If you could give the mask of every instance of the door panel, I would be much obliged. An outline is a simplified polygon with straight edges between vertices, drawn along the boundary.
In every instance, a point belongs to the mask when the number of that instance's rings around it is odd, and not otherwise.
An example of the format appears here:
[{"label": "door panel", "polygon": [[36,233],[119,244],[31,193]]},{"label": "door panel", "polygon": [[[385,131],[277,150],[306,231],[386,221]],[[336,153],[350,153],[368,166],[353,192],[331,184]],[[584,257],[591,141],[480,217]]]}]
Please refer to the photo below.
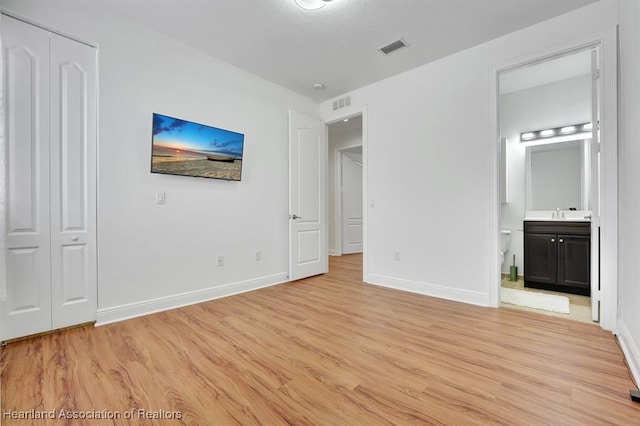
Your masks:
[{"label": "door panel", "polygon": [[309,223],[313,222],[317,223],[320,219],[320,201],[321,177],[319,169],[320,165],[318,160],[322,154],[321,151],[322,145],[318,139],[318,133],[316,128],[298,128],[296,138],[298,144],[297,148],[298,156],[297,162],[298,168],[298,176],[299,180],[297,194],[298,194],[295,209],[302,218],[300,221]]},{"label": "door panel", "polygon": [[320,259],[320,254],[319,250],[320,246],[320,233],[316,230],[311,230],[307,231],[302,231],[298,232],[298,245],[299,249],[298,254],[298,264],[301,265],[312,262],[318,262]]},{"label": "door panel", "polygon": [[41,282],[47,278],[42,278],[40,273],[41,253],[37,247],[29,247],[27,248],[14,248],[8,250],[7,263],[11,265],[8,275],[8,281],[13,284],[9,286],[9,295],[8,299],[9,303],[8,310],[8,315],[18,315],[24,313],[40,311],[43,304],[43,293],[40,287],[32,284]]},{"label": "door panel", "polygon": [[290,260],[290,279],[295,280],[327,272],[328,265],[326,210],[326,186],[327,148],[324,136],[324,127],[321,122],[290,110],[289,122],[290,196],[289,204]]},{"label": "door panel", "polygon": [[557,243],[555,234],[525,234],[524,261],[526,267],[524,273],[525,284],[529,281],[556,285],[557,274]]},{"label": "door panel", "polygon": [[7,131],[8,139],[9,169],[8,167],[9,181],[8,196],[12,201],[9,206],[8,217],[8,232],[38,232],[40,226],[39,206],[42,201],[38,196],[40,191],[41,155],[47,155],[47,146],[42,139],[48,136],[42,132],[42,123],[40,123],[42,95],[39,79],[42,73],[47,73],[46,68],[41,70],[41,63],[48,58],[39,58],[36,52],[21,45],[12,45],[5,49],[5,56],[7,63],[7,78],[10,88],[7,92],[7,113],[9,125]]},{"label": "door panel", "polygon": [[96,212],[95,207],[96,177],[96,89],[95,85],[96,65],[95,49],[51,33],[51,101],[50,105],[51,123],[51,258],[53,321],[53,329],[95,320],[97,305],[96,235]]},{"label": "door panel", "polygon": [[87,245],[75,245],[71,246],[63,246],[61,255],[62,261],[62,272],[61,276],[62,292],[62,306],[72,303],[86,302],[90,299],[89,283],[90,281],[88,275],[87,266],[89,263]]},{"label": "door panel", "polygon": [[65,63],[60,66],[60,109],[59,113],[60,127],[60,155],[61,199],[62,231],[86,231],[86,219],[85,215],[86,207],[86,160],[85,156],[87,135],[86,128],[87,105],[86,72],[76,63]]},{"label": "door panel", "polygon": [[7,158],[6,236],[5,243],[6,269],[6,300],[0,300],[0,338],[4,340],[49,330],[51,321],[50,290],[49,159],[49,82],[49,44],[47,32],[4,15],[0,23],[2,36],[4,61],[5,113],[5,135]]},{"label": "door panel", "polygon": [[590,286],[590,257],[591,253],[590,246],[590,237],[584,236],[570,236],[558,235],[558,285],[564,285],[583,288],[588,290]]},{"label": "door panel", "polygon": [[362,165],[350,158],[348,154],[343,153],[342,156],[342,217],[342,228],[343,232],[342,241],[342,253],[346,254],[361,253],[363,245],[363,217],[362,194]]}]

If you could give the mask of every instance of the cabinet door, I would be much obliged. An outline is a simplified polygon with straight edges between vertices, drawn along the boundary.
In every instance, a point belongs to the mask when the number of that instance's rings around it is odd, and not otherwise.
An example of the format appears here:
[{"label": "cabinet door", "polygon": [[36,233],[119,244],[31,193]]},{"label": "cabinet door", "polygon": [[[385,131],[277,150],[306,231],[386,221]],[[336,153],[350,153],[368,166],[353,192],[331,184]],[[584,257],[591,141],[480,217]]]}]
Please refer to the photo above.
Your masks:
[{"label": "cabinet door", "polygon": [[4,87],[6,170],[6,237],[5,241],[6,283],[0,283],[3,291],[0,297],[0,340],[5,340],[49,330],[51,325],[50,259],[49,188],[49,41],[47,32],[7,16],[1,16],[1,27]]},{"label": "cabinet door", "polygon": [[556,284],[557,274],[557,236],[554,234],[525,234],[524,260],[525,268],[524,275],[525,283],[529,281],[534,282],[553,285]]},{"label": "cabinet door", "polygon": [[52,291],[52,325],[54,329],[96,320],[97,304],[96,231],[96,53],[94,48],[55,34],[50,34],[50,73],[51,185],[51,269]]},{"label": "cabinet door", "polygon": [[590,285],[590,237],[586,236],[574,236],[558,235],[558,285],[562,285],[589,289]]}]

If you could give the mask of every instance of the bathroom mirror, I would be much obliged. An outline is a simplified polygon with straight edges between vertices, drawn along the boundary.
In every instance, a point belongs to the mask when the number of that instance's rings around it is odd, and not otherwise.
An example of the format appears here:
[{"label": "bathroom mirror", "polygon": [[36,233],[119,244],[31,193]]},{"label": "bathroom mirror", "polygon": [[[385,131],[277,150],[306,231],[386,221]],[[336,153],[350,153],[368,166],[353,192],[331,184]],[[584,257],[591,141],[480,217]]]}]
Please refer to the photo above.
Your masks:
[{"label": "bathroom mirror", "polygon": [[550,211],[558,209],[563,210],[590,210],[589,196],[590,190],[590,140],[578,140],[574,141],[529,146],[526,149],[526,211]]}]

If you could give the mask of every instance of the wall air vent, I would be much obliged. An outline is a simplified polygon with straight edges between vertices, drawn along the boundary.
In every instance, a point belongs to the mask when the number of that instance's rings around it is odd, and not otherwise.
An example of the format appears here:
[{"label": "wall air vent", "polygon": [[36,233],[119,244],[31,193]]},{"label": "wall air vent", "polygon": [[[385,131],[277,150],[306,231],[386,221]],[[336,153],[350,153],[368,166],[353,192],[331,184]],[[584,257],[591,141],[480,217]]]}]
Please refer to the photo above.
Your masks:
[{"label": "wall air vent", "polygon": [[400,39],[400,40],[395,41],[378,49],[380,51],[384,54],[387,55],[402,48],[404,48],[408,46],[406,42],[404,40]]},{"label": "wall air vent", "polygon": [[351,104],[351,97],[349,96],[345,96],[345,97],[337,99],[332,102],[333,107],[333,111],[335,111],[342,108],[349,107]]}]

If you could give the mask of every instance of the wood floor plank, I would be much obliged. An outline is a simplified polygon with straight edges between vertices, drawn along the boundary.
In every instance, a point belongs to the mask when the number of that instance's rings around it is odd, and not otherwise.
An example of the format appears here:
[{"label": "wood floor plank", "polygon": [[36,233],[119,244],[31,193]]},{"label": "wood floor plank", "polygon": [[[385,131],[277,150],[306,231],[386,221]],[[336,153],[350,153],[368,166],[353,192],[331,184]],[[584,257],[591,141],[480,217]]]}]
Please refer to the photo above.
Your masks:
[{"label": "wood floor plank", "polygon": [[[87,326],[14,342],[0,349],[0,413],[63,410],[74,412],[108,410],[122,414],[135,413],[132,419],[105,420],[99,424],[288,425],[489,424],[528,425],[551,424],[640,424],[640,406],[629,401],[628,390],[634,387],[615,338],[595,325],[510,309],[492,309],[437,299],[362,283],[361,254],[331,258],[329,274],[100,327]],[[88,420],[27,421],[3,416],[2,425],[96,424]],[[158,419],[139,417],[137,412],[180,413],[180,418]]]}]

